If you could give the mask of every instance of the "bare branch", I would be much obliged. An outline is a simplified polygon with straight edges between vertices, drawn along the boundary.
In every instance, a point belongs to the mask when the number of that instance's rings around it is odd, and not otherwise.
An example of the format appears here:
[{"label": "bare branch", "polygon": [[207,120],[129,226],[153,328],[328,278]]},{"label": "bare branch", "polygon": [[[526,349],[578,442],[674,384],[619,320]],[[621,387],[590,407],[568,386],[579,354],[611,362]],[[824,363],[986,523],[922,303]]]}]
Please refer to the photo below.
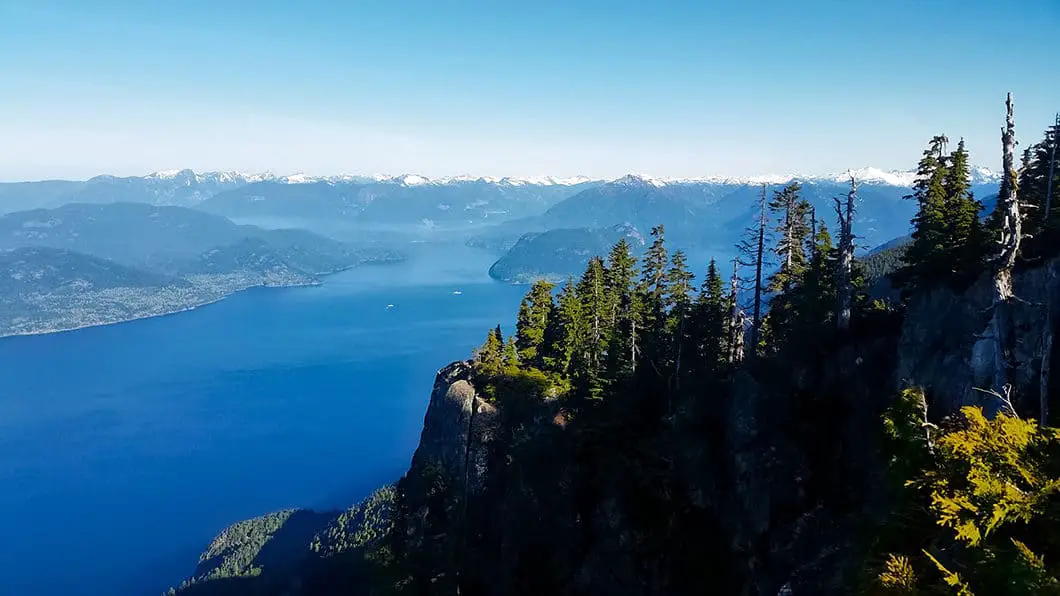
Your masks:
[{"label": "bare branch", "polygon": [[977,387],[973,387],[973,389],[991,396],[999,400],[1007,411],[1007,415],[1014,418],[1019,418],[1019,417],[1011,401],[1012,384],[1005,384],[1003,388],[1004,395],[994,390],[990,390]]}]

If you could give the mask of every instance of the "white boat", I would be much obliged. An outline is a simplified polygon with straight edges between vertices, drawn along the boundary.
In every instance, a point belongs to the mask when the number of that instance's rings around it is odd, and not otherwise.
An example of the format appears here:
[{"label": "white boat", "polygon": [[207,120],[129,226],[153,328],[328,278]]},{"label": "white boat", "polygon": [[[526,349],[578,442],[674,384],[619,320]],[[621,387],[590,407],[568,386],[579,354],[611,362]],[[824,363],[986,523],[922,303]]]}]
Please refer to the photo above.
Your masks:
[{"label": "white boat", "polygon": [[389,304],[385,307],[388,309],[392,309],[396,306],[393,304]]},{"label": "white boat", "polygon": [[458,290],[456,290],[451,293],[454,295],[461,295],[462,293],[462,291]]}]

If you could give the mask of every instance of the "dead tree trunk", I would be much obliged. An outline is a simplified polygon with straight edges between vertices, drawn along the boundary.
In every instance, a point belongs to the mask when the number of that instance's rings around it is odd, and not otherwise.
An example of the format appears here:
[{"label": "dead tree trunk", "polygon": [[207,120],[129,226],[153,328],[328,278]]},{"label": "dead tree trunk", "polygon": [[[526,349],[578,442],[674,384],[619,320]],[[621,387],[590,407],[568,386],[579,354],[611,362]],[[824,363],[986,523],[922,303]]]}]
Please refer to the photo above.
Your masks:
[{"label": "dead tree trunk", "polygon": [[811,231],[809,241],[809,260],[812,261],[816,259],[817,255],[817,224],[815,208],[811,206],[810,211],[810,215]]},{"label": "dead tree trunk", "polygon": [[766,194],[767,186],[763,183],[760,204],[757,235],[757,245],[755,257],[755,280],[752,324],[750,342],[750,358],[754,359],[757,354],[758,344],[760,339],[761,317],[762,274],[765,244],[765,231],[767,220],[767,207]]},{"label": "dead tree trunk", "polygon": [[730,281],[728,324],[728,360],[731,365],[743,361],[745,316],[738,303],[739,274],[739,259],[733,259],[733,274]]},{"label": "dead tree trunk", "polygon": [[1009,384],[1009,375],[1011,343],[1008,307],[1013,297],[1012,270],[1019,251],[1022,235],[1022,224],[1018,196],[1018,174],[1015,168],[1015,143],[1013,105],[1010,92],[1006,100],[1006,124],[1002,131],[1003,173],[997,206],[999,227],[999,250],[993,261],[993,283],[992,314],[990,329],[994,345],[994,390],[1000,392]]},{"label": "dead tree trunk", "polygon": [[1047,225],[1050,217],[1052,189],[1055,169],[1056,153],[1057,145],[1060,144],[1060,114],[1057,114],[1054,127],[1052,131],[1052,143],[1050,153],[1050,163],[1047,184],[1045,203],[1045,208],[1043,216],[1044,225]]},{"label": "dead tree trunk", "polygon": [[854,244],[854,235],[852,231],[852,219],[855,212],[855,202],[857,190],[856,180],[852,174],[850,180],[850,189],[844,205],[837,197],[835,201],[835,211],[838,219],[840,229],[836,278],[837,298],[836,320],[839,331],[849,329],[852,307],[852,271]]},{"label": "dead tree trunk", "polygon": [[1054,338],[1053,327],[1054,316],[1053,311],[1055,307],[1053,289],[1056,276],[1055,266],[1051,263],[1047,267],[1048,276],[1047,281],[1047,297],[1045,307],[1046,311],[1045,332],[1042,343],[1041,361],[1039,373],[1039,418],[1038,423],[1040,427],[1048,426],[1050,386],[1050,372]]}]

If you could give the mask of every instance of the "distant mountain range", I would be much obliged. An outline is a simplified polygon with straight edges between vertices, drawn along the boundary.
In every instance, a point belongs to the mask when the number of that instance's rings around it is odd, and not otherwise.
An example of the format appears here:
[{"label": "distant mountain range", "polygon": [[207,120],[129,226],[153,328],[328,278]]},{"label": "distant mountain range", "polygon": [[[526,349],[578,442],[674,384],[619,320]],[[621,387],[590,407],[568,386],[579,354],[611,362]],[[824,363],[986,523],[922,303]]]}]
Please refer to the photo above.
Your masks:
[{"label": "distant mountain range", "polygon": [[[434,179],[418,175],[380,176],[347,175],[311,176],[300,174],[277,176],[271,173],[212,172],[198,173],[188,169],[159,172],[137,177],[98,176],[84,181],[53,180],[34,182],[0,183],[0,213],[39,208],[52,208],[71,203],[99,203],[130,202],[157,205],[195,206],[230,217],[250,217],[351,218],[367,222],[434,224],[458,223],[463,224],[490,223],[539,214],[553,204],[589,188],[604,185],[610,181],[582,177],[492,177],[456,176]],[[821,176],[777,175],[746,177],[652,178],[630,175],[610,183],[626,180],[661,188],[671,186],[725,187],[783,183],[793,179],[824,183],[844,183],[846,172]],[[913,172],[863,168],[851,172],[865,184],[908,186],[913,181]],[[997,184],[999,176],[985,168],[973,168],[973,184]]]},{"label": "distant mountain range", "polygon": [[122,203],[104,204],[71,204],[55,209],[37,209],[0,216],[0,332],[0,336],[61,330],[171,313],[211,302],[248,287],[316,284],[319,276],[364,263],[400,260],[400,255],[390,250],[352,246],[302,230],[267,230],[252,226],[238,225],[222,217],[181,207]]},{"label": "distant mountain range", "polygon": [[[653,225],[664,224],[670,245],[689,252],[693,264],[711,257],[728,260],[743,229],[752,221],[763,183],[769,193],[793,179],[802,182],[804,194],[826,225],[834,222],[832,198],[846,195],[850,174],[859,182],[859,204],[856,224],[859,246],[864,250],[907,233],[916,204],[901,198],[910,194],[915,172],[865,168],[822,176],[778,175],[744,177],[654,178],[631,174],[612,181],[585,178],[458,176],[434,179],[412,174],[396,176],[305,176],[178,170],[124,178],[101,176],[82,182],[54,181],[0,184],[0,213],[68,204],[131,203],[193,207],[197,211],[248,223],[287,222],[332,234],[335,227],[354,228],[353,237],[414,231],[419,234],[456,233],[470,245],[491,249],[500,256],[513,249],[492,269],[495,278],[512,281],[543,274],[561,277],[578,271],[585,265],[571,255],[605,252],[617,226],[645,238]],[[985,168],[973,167],[970,176],[976,196],[990,207],[996,195],[999,175]],[[214,220],[202,219],[189,228],[191,235],[210,228]],[[161,231],[170,248],[185,241]],[[29,235],[40,232],[38,221],[22,232]],[[151,258],[164,258],[166,250],[159,250]]]},{"label": "distant mountain range", "polygon": [[[555,255],[562,252],[569,255],[570,240],[577,237],[578,251],[589,255],[606,253],[613,235],[608,232],[618,225],[645,238],[653,226],[663,224],[670,247],[686,251],[693,267],[701,267],[711,256],[723,262],[732,258],[745,228],[753,223],[764,184],[768,199],[781,184],[689,181],[662,181],[630,175],[612,182],[594,186],[555,204],[538,216],[509,221],[479,233],[469,240],[470,244],[504,253],[490,272],[495,278],[506,281],[522,281],[538,275],[557,277],[580,273],[587,260],[558,260]],[[913,192],[911,188],[878,176],[859,180],[857,211],[855,225],[859,254],[909,232],[910,222],[916,210],[916,202],[902,198]],[[801,179],[802,196],[811,203],[819,220],[834,229],[834,197],[844,197],[849,189],[849,181],[837,176]],[[973,191],[989,208],[996,199],[997,187],[994,177],[979,169],[974,179]],[[583,234],[575,235],[573,229],[583,229]],[[561,230],[562,234],[544,232]]]}]

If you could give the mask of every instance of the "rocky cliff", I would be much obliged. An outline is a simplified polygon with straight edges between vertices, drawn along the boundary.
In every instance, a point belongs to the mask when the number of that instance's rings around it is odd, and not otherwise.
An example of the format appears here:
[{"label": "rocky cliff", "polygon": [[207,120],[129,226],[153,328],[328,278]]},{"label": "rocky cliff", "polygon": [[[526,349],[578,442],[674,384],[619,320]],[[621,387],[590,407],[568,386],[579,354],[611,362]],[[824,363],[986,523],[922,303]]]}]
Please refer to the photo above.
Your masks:
[{"label": "rocky cliff", "polygon": [[[977,390],[991,387],[994,343],[988,329],[991,312],[992,286],[985,275],[969,288],[959,293],[947,288],[939,288],[916,299],[909,306],[899,345],[899,358],[894,381],[896,385],[920,385],[927,390],[930,403],[939,415],[950,414],[964,405],[978,405],[988,412],[995,412],[1002,405],[997,398]],[[1013,286],[1016,299],[1005,308],[1011,331],[1009,367],[1016,407],[1022,413],[1039,418],[1043,393],[1046,404],[1057,398],[1056,383],[1049,384],[1049,367],[1055,348],[1053,342],[1060,305],[1060,281],[1056,278],[1060,259],[1054,259],[1016,273]]]}]

